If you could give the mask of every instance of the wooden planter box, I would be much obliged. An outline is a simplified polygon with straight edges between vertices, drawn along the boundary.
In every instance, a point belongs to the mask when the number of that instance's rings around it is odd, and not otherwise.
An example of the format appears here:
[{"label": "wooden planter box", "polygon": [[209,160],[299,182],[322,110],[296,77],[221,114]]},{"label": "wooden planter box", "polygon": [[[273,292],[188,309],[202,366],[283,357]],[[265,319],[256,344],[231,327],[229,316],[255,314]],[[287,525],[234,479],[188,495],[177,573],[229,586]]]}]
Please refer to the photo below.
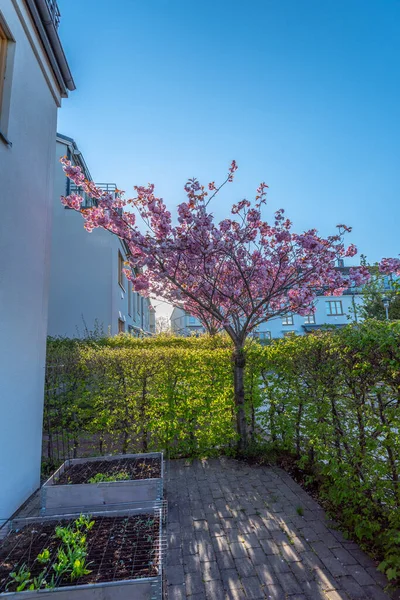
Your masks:
[{"label": "wooden planter box", "polygon": [[[140,502],[159,501],[163,499],[163,488],[164,466],[162,453],[148,453],[146,454],[130,454],[91,458],[72,459],[64,462],[61,466],[43,485],[41,489],[41,514],[59,514],[79,511],[84,512],[92,507],[123,504],[130,504]],[[116,461],[126,459],[140,460],[146,458],[160,459],[160,477],[155,478],[96,483],[56,484],[60,477],[70,467],[76,465],[83,465],[100,461]]]},{"label": "wooden planter box", "polygon": [[[157,575],[133,579],[78,585],[65,585],[51,589],[16,592],[0,592],[0,598],[19,600],[134,600],[162,600],[163,560],[163,552],[165,548],[164,522],[165,518],[164,503],[161,502],[151,509],[136,508],[130,509],[125,508],[121,510],[91,513],[91,517],[95,520],[103,517],[107,518],[141,516],[146,517],[150,515],[159,519],[158,539],[155,545],[157,556]],[[21,519],[15,519],[10,523],[8,533],[2,544],[6,541],[8,536],[14,534],[26,526],[35,528],[47,523],[54,523],[54,527],[61,521],[72,521],[80,515],[76,514],[51,516]],[[96,562],[93,569],[99,572],[103,563],[99,560],[99,566]],[[89,562],[89,569],[94,564]],[[90,561],[90,550],[88,557]]]}]

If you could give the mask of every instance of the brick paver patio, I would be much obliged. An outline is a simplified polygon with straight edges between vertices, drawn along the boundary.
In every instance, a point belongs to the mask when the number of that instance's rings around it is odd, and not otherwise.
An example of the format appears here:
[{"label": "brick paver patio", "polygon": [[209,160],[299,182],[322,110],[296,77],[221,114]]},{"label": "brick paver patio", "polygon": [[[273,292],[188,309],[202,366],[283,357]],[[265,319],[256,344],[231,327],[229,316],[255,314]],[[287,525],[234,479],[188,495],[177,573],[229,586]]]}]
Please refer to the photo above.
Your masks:
[{"label": "brick paver patio", "polygon": [[382,590],[387,581],[376,569],[374,563],[355,543],[345,540],[339,532],[331,528],[322,508],[284,471],[277,468],[253,467],[231,459],[221,458],[202,461],[173,460],[168,463],[167,475],[168,523],[168,549],[166,561],[166,575],[169,600],[243,600],[247,599],[294,600],[338,600],[361,599],[386,600],[390,597]]}]

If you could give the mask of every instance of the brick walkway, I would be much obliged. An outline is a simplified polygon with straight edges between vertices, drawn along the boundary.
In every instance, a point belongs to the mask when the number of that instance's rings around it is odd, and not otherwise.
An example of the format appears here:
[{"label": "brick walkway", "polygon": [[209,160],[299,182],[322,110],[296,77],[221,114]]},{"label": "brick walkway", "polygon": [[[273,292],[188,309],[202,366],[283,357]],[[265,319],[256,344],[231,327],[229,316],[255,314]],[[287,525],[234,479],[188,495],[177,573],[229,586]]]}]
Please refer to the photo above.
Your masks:
[{"label": "brick walkway", "polygon": [[372,560],[363,553],[356,544],[345,540],[341,534],[330,527],[320,506],[294,482],[288,474],[278,468],[252,467],[231,459],[222,458],[195,462],[180,460],[169,461],[167,471],[168,527],[168,545],[166,573],[169,600],[225,600],[232,599],[311,600],[388,599],[388,595],[384,593],[385,579],[376,569]]}]

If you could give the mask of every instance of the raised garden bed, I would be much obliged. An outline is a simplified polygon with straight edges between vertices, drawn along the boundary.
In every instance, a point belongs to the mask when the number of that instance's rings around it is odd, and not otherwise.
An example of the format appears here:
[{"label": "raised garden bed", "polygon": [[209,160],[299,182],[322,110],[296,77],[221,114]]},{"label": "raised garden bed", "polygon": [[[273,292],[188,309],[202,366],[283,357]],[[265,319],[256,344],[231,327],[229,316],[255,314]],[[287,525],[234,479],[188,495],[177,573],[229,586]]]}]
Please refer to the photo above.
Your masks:
[{"label": "raised garden bed", "polygon": [[[8,598],[62,600],[74,599],[121,600],[157,600],[162,598],[162,553],[164,544],[163,531],[164,511],[162,502],[155,507],[144,509],[129,509],[93,513],[87,517],[78,514],[15,520],[11,522],[8,533],[0,545],[0,597]],[[68,556],[72,547],[74,553],[66,568],[64,554]],[[80,564],[76,564],[76,556],[79,556]]]},{"label": "raised garden bed", "polygon": [[43,485],[41,491],[41,514],[58,514],[71,511],[75,509],[90,510],[92,506],[126,504],[136,502],[159,501],[163,499],[163,481],[164,469],[162,452],[142,454],[119,455],[97,458],[68,459]]}]

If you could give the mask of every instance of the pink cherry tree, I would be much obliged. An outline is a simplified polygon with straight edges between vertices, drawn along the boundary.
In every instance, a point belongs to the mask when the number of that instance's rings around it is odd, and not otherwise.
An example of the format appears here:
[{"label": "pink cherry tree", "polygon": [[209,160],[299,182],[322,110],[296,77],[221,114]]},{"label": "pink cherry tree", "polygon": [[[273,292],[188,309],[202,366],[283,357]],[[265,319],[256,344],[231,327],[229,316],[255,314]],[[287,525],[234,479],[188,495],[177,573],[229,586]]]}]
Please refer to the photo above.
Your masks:
[{"label": "pink cherry tree", "polygon": [[[209,206],[222,187],[233,181],[237,166],[233,160],[223,184],[217,186],[213,181],[204,187],[195,179],[190,179],[185,186],[186,200],[178,205],[175,222],[163,200],[155,195],[154,186],[135,186],[135,198],[125,199],[122,193],[116,197],[99,189],[85,178],[80,169],[63,157],[64,171],[77,187],[94,199],[94,207],[82,208],[83,197],[77,192],[62,198],[63,204],[81,213],[88,232],[100,226],[123,239],[129,250],[129,264],[125,272],[137,292],[162,298],[196,316],[211,333],[223,328],[231,338],[234,348],[232,362],[239,452],[245,451],[247,443],[244,376],[246,363],[245,341],[263,323],[275,317],[291,313],[306,315],[314,312],[314,300],[319,293],[339,295],[348,287],[362,284],[369,279],[368,269],[362,266],[351,270],[345,275],[336,267],[338,258],[353,256],[358,252],[354,245],[344,246],[343,236],[351,229],[340,224],[336,234],[326,238],[320,237],[314,228],[299,234],[292,232],[292,224],[282,209],[275,212],[270,222],[264,220],[263,214],[266,204],[267,184],[261,183],[253,201],[244,199],[232,205],[230,217],[216,223]],[[400,268],[400,263],[393,264],[396,259],[387,259],[386,268]]]}]

